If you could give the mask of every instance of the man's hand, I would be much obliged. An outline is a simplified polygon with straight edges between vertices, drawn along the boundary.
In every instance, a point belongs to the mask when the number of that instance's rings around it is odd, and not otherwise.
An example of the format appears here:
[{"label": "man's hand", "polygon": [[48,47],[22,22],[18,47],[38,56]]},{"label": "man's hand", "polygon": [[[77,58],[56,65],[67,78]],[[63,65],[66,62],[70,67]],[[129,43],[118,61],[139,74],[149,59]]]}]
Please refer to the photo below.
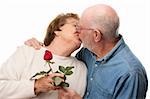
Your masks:
[{"label": "man's hand", "polygon": [[58,99],[82,99],[82,97],[77,93],[73,90],[69,89],[67,89],[61,88],[63,89],[59,89]]},{"label": "man's hand", "polygon": [[44,44],[40,42],[35,38],[32,38],[24,42],[25,45],[30,46],[38,50],[43,46],[44,46]]},{"label": "man's hand", "polygon": [[55,77],[62,77],[63,79],[64,75],[62,74],[57,73],[53,73],[51,74],[50,74],[47,76],[40,78],[36,80],[35,81],[34,87],[35,91],[34,89],[36,95],[37,95],[42,92],[47,92],[51,90],[55,90],[60,88],[55,86],[52,84],[54,82],[52,78]]}]

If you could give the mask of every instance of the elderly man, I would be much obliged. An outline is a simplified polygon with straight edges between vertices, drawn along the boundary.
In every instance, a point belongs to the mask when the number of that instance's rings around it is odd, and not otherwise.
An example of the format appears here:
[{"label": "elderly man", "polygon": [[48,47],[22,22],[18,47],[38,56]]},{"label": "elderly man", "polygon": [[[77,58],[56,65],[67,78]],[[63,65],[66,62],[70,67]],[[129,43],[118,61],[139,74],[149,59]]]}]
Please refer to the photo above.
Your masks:
[{"label": "elderly man", "polygon": [[[146,72],[144,68],[140,62],[137,58],[131,51],[127,45],[124,41],[122,36],[118,34],[119,22],[119,18],[115,10],[109,6],[107,5],[99,4],[90,7],[86,9],[83,13],[79,22],[79,26],[76,30],[80,33],[79,36],[83,44],[83,48],[76,54],[77,59],[81,60],[87,65],[88,71],[88,75],[86,93],[85,91],[84,99],[143,99],[147,96],[146,95],[148,84]],[[81,98],[75,91],[67,89],[63,89],[61,90],[60,91],[60,99],[81,99]],[[34,40],[31,42],[35,42]]]}]

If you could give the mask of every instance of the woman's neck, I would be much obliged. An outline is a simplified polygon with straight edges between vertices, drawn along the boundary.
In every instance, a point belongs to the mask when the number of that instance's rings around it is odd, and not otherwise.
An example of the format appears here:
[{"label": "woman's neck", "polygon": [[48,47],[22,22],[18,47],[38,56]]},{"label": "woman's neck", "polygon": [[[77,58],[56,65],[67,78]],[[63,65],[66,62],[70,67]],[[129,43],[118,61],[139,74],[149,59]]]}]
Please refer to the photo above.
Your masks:
[{"label": "woman's neck", "polygon": [[69,42],[62,40],[57,40],[59,39],[56,40],[54,39],[49,46],[46,46],[47,49],[56,55],[63,56],[67,57],[71,55],[74,51],[80,47],[80,42]]}]

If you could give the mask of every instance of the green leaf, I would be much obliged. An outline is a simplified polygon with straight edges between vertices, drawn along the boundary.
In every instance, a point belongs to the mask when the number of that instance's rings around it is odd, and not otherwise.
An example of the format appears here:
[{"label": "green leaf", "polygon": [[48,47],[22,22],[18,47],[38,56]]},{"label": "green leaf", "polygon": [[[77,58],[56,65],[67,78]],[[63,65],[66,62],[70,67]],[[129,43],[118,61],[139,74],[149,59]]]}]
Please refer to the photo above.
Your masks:
[{"label": "green leaf", "polygon": [[68,71],[72,69],[73,68],[75,67],[73,66],[67,66],[66,69]]},{"label": "green leaf", "polygon": [[65,68],[63,66],[59,66],[59,70],[64,73],[65,73]]},{"label": "green leaf", "polygon": [[73,74],[73,71],[67,71],[66,70],[65,75],[69,75]]},{"label": "green leaf", "polygon": [[64,79],[60,77],[54,77],[52,78],[54,81],[54,85],[56,86],[60,85],[63,80],[64,82]]},{"label": "green leaf", "polygon": [[65,82],[60,82],[62,83],[58,86],[65,87],[69,87],[69,83]]}]

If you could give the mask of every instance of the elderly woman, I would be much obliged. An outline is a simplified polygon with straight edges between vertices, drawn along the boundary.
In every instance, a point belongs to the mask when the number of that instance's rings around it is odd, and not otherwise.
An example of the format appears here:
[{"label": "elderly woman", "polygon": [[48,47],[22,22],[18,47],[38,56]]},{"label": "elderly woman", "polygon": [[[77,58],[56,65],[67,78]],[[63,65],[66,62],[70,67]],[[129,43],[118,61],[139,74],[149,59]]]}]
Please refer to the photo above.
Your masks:
[{"label": "elderly woman", "polygon": [[[35,50],[34,48],[27,46],[23,46],[19,47],[13,55],[9,57],[7,61],[3,63],[1,67],[0,68],[0,99],[10,99],[8,98],[15,99],[34,99],[32,98],[39,99],[58,99],[58,92],[53,84],[53,80],[52,78],[57,76],[62,77],[63,77],[63,75],[58,73],[52,73],[45,76],[44,76],[37,78],[31,80],[30,78],[34,76],[36,73],[40,73],[42,71],[47,71],[51,69],[55,72],[57,71],[60,65],[65,67],[68,66],[73,66],[72,72],[74,72],[72,74],[66,77],[66,82],[70,83],[69,84],[69,89],[72,89],[76,91],[82,96],[83,96],[85,91],[86,85],[86,74],[87,70],[85,64],[78,60],[74,57],[70,56],[72,52],[73,52],[80,47],[81,42],[78,36],[78,32],[76,31],[76,27],[79,19],[77,15],[72,13],[66,13],[68,14],[63,14],[59,15],[52,21],[48,27],[46,35],[44,41],[44,45],[46,45],[39,50]],[[46,60],[43,59],[44,55],[47,51],[51,53],[52,57],[51,62],[56,62],[53,64],[45,65]]]}]

